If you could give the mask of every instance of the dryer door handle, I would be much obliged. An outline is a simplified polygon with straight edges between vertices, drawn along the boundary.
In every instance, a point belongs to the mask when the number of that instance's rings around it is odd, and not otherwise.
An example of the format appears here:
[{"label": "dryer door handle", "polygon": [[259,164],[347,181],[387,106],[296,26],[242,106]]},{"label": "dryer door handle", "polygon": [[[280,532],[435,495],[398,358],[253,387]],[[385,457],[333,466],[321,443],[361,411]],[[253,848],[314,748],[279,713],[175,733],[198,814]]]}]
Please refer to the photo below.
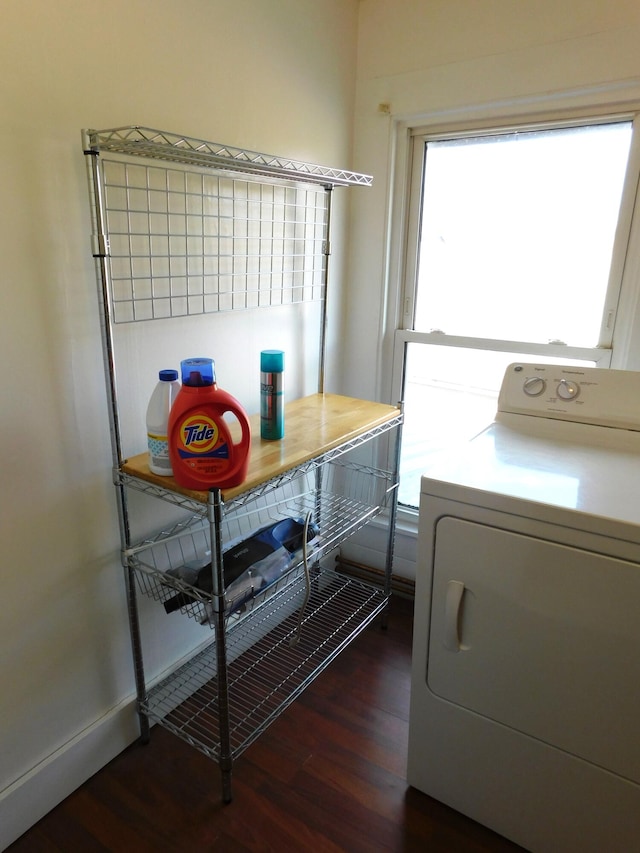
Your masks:
[{"label": "dryer door handle", "polygon": [[444,647],[453,652],[459,652],[461,648],[459,630],[459,622],[461,605],[465,587],[463,582],[455,580],[450,580],[447,585],[445,601],[444,640]]}]

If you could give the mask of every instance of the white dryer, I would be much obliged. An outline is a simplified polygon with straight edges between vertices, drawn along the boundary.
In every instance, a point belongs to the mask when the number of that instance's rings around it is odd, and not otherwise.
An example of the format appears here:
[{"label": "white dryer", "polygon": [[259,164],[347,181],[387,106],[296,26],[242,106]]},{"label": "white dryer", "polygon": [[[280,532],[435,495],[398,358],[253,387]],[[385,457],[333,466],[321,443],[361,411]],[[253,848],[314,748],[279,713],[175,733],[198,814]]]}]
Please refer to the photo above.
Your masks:
[{"label": "white dryer", "polygon": [[495,422],[474,439],[446,455],[422,477],[416,587],[408,768],[408,783],[533,851],[632,853],[640,850],[640,372],[521,363],[510,365],[504,377]]}]

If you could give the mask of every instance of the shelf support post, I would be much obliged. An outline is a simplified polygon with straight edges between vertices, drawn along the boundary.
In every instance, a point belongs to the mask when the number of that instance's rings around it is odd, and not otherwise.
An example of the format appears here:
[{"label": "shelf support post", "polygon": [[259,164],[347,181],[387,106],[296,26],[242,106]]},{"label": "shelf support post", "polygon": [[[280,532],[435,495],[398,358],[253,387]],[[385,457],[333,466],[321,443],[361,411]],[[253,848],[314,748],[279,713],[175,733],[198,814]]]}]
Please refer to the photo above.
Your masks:
[{"label": "shelf support post", "polygon": [[326,330],[328,319],[328,301],[329,267],[331,248],[330,244],[331,230],[332,186],[326,186],[325,188],[327,195],[327,207],[325,228],[324,257],[324,298],[322,302],[322,318],[320,326],[320,343],[319,362],[318,391],[321,395],[325,393],[326,355]]},{"label": "shelf support post", "polygon": [[220,747],[219,764],[221,775],[223,803],[229,803],[232,799],[232,760],[230,738],[230,722],[225,612],[225,591],[221,532],[222,516],[222,496],[219,488],[211,488],[208,493],[207,511],[210,530],[212,583],[213,590],[212,601],[214,612],[214,626],[216,638],[216,679],[218,695],[218,714]]},{"label": "shelf support post", "polygon": [[[108,264],[109,242],[107,235],[103,185],[99,153],[90,146],[88,135],[83,133],[83,147],[86,161],[92,206],[93,250],[97,273],[100,325],[103,353],[104,372],[109,404],[108,408],[114,480],[117,490],[117,503],[120,537],[123,553],[131,544],[128,507],[125,490],[119,479],[119,472],[123,457],[121,440],[113,333],[113,307],[111,303],[109,280],[110,273]],[[127,602],[141,742],[147,744],[150,739],[150,725],[148,717],[140,711],[147,698],[136,587],[134,573],[125,556],[122,559],[125,575]]]},{"label": "shelf support post", "polygon": [[[395,538],[397,511],[401,446],[402,426],[403,420],[395,430],[392,458],[392,490],[388,524],[388,537],[386,553],[384,584],[384,595],[389,599],[391,592]],[[383,611],[381,624],[383,629],[387,629],[388,617],[388,607]],[[397,405],[402,413],[403,403],[401,402]]]}]

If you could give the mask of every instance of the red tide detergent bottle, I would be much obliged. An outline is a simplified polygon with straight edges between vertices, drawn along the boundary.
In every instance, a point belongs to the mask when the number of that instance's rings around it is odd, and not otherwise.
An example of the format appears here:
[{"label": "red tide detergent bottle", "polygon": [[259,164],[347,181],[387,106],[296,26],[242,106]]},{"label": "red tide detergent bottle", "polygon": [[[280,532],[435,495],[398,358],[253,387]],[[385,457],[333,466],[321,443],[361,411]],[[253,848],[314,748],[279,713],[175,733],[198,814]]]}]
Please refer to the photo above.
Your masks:
[{"label": "red tide detergent bottle", "polygon": [[[209,358],[194,358],[181,361],[182,386],[171,408],[168,426],[169,455],[176,483],[193,490],[205,490],[215,487],[223,489],[240,485],[246,477],[249,460],[251,433],[248,417],[238,401],[229,393],[217,387],[213,360]],[[228,413],[239,423],[241,434],[239,440],[234,444],[229,424],[223,417]]]}]

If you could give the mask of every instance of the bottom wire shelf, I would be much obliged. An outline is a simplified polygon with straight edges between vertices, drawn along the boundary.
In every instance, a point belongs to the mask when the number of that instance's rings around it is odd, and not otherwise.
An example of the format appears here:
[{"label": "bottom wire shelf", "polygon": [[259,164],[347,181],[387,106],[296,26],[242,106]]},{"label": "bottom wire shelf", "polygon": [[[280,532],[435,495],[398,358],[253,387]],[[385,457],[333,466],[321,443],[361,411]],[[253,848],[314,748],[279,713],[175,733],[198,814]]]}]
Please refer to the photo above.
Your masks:
[{"label": "bottom wire shelf", "polygon": [[[286,594],[277,597],[262,618],[270,629],[253,642],[256,629],[255,620],[250,620],[245,630],[236,630],[229,635],[230,645],[240,646],[240,653],[228,664],[229,706],[229,721],[231,756],[235,758],[262,732],[386,605],[387,599],[382,590],[326,570],[318,570],[311,574],[310,595],[304,611],[300,614],[306,595],[306,582],[303,572],[289,584]],[[141,703],[140,711],[212,758],[220,758],[220,729],[216,664],[216,647],[214,642],[149,691],[147,699]]]}]

